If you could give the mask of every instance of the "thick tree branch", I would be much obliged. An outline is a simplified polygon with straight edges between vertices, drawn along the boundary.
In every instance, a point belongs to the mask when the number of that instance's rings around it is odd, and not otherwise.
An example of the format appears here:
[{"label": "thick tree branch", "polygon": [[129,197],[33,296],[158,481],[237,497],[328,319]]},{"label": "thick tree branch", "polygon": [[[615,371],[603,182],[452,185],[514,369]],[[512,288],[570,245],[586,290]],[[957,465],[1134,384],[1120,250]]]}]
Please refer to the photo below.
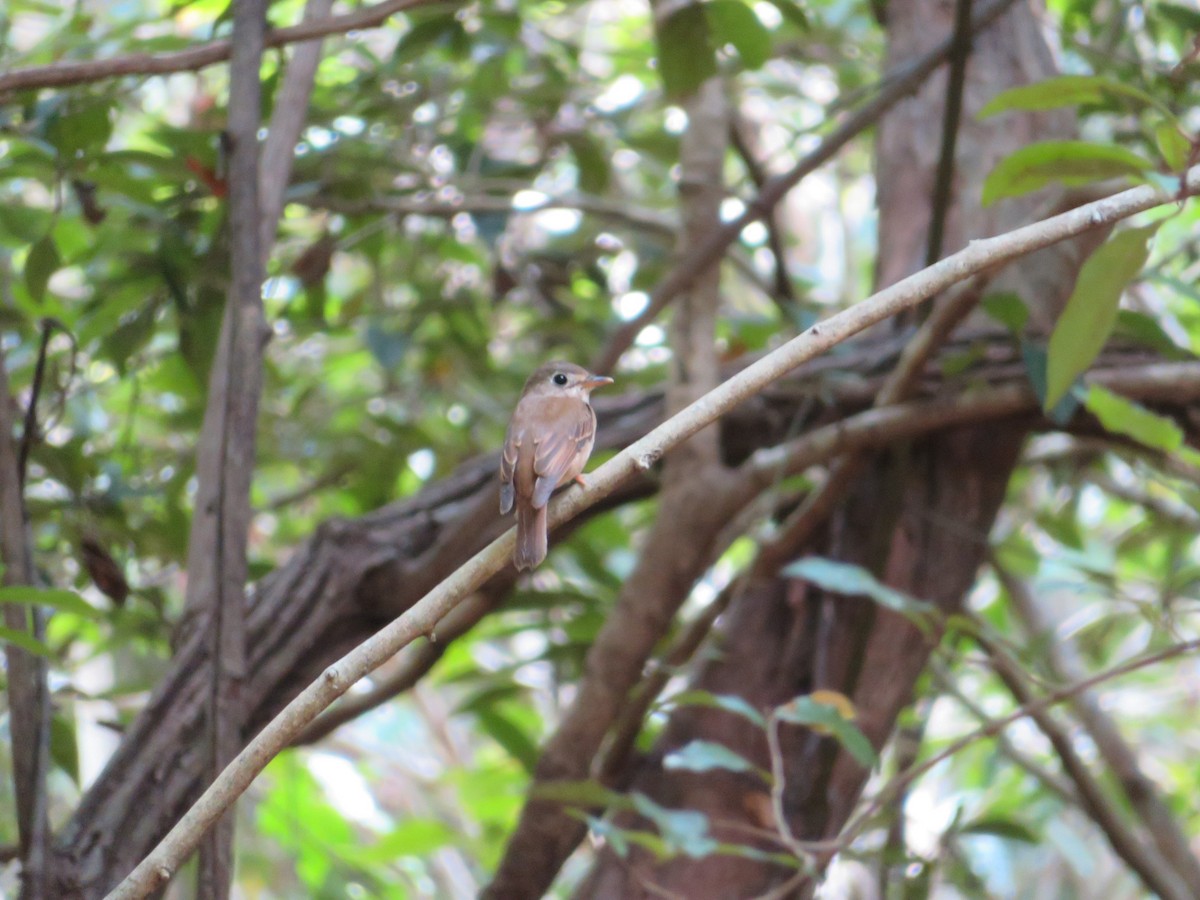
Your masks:
[{"label": "thick tree branch", "polygon": [[[228,122],[230,202],[229,217],[231,277],[219,351],[210,381],[208,402],[198,450],[196,507],[189,542],[186,607],[200,613],[209,638],[210,692],[208,703],[209,776],[215,779],[241,747],[245,713],[241,687],[247,671],[245,586],[248,572],[247,545],[251,516],[250,489],[255,467],[257,419],[262,380],[264,326],[261,287],[264,277],[261,237],[258,134],[261,124],[260,71],[266,20],[266,0],[241,0],[235,5]],[[227,812],[202,844],[197,889],[202,900],[223,900],[229,896],[233,874],[233,815]]]},{"label": "thick tree branch", "polygon": [[[665,453],[788,372],[866,328],[915,305],[965,279],[1033,251],[1113,223],[1153,207],[1178,202],[1178,194],[1143,185],[994,237],[973,241],[969,246],[813,327],[735,375],[608,461],[589,476],[589,488],[566,491],[551,504],[550,525],[557,526],[599,502],[627,480],[651,468]],[[112,894],[114,898],[143,898],[170,878],[222,811],[240,795],[275,754],[288,745],[307,723],[358,680],[406,645],[431,632],[446,613],[510,561],[515,535],[511,529],[471,558],[412,607],[330,667],[269,722],[186,813],[156,848]],[[1189,196],[1200,190],[1199,166],[1188,171],[1182,187]]]},{"label": "thick tree branch", "polygon": [[[61,62],[48,65],[14,69],[0,75],[0,96],[16,91],[50,87],[58,88],[94,82],[116,77],[170,74],[185,71],[195,71],[231,58],[232,41],[223,39],[203,44],[181,51],[159,54],[135,54],[81,62]],[[267,31],[264,45],[271,48],[380,26],[393,16],[410,9],[434,5],[454,6],[454,0],[387,0],[351,13],[325,19],[315,19],[301,24]]]}]

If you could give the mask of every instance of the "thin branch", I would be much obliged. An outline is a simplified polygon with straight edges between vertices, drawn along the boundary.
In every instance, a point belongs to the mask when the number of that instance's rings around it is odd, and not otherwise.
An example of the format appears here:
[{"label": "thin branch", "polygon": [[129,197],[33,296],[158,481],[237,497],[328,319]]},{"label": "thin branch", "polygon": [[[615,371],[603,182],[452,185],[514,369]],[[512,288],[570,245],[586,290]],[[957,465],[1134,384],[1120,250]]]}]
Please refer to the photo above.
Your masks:
[{"label": "thin branch", "polygon": [[450,643],[466,633],[495,608],[498,600],[510,590],[515,579],[499,576],[491,581],[481,590],[458,605],[437,623],[436,639],[406,647],[396,659],[393,667],[373,684],[370,690],[345,696],[310,723],[293,741],[293,746],[315,743],[330,734],[342,725],[376,708],[415,686],[442,656]]},{"label": "thin branch", "polygon": [[[1082,692],[1072,698],[1072,707],[1105,762],[1113,773],[1132,810],[1138,815],[1162,857],[1186,884],[1192,896],[1200,896],[1200,863],[1179,823],[1161,796],[1159,787],[1144,772],[1132,747],[1124,739],[1118,726],[1089,693]],[[993,558],[991,566],[1008,594],[1015,612],[1023,622],[1025,629],[1041,648],[1038,654],[1049,674],[1060,680],[1076,680],[1083,676],[1084,669],[1073,640],[1056,635],[1056,629],[1041,604],[1036,602],[1027,584]]]},{"label": "thin branch", "polygon": [[[158,75],[197,70],[228,60],[232,52],[232,41],[221,39],[172,53],[154,54],[143,53],[79,62],[60,62],[47,65],[13,69],[0,75],[0,98],[12,91],[51,87],[60,88],[125,76]],[[387,0],[347,14],[267,31],[264,46],[271,48],[338,34],[378,27],[396,14],[415,8],[440,5],[451,7],[458,5],[457,0]]]},{"label": "thin branch", "polygon": [[[229,207],[230,279],[219,352],[211,377],[197,463],[198,486],[192,533],[189,540],[187,607],[206,610],[211,674],[207,732],[210,773],[214,780],[241,748],[245,714],[241,688],[247,669],[245,588],[248,574],[247,545],[251,515],[250,491],[254,468],[258,408],[262,384],[264,333],[261,287],[264,277],[258,134],[262,121],[260,73],[266,27],[266,0],[241,0],[235,5],[228,117],[230,202]],[[234,819],[230,811],[218,821],[201,846],[197,893],[204,900],[223,900],[229,896],[233,877]]]},{"label": "thin branch", "polygon": [[1048,693],[1017,708],[1010,713],[996,719],[954,741],[922,762],[897,775],[870,800],[836,840],[806,844],[810,848],[819,847],[830,853],[836,853],[848,846],[861,834],[879,811],[891,802],[899,792],[935,767],[978,741],[998,734],[1010,725],[1037,712],[1049,709],[1099,685],[1139,670],[1183,655],[1200,651],[1200,640],[1192,640],[1174,644],[1162,650],[1139,657],[1082,680]]},{"label": "thin branch", "polygon": [[[47,661],[8,642],[4,643],[12,768],[22,869],[20,898],[39,900],[43,896],[49,838],[46,781],[49,768],[50,714]],[[0,340],[0,562],[4,566],[3,583],[7,585],[35,585],[35,574],[20,468],[13,435],[15,426],[5,354]],[[44,640],[44,612],[37,605],[29,609],[19,604],[2,604],[4,627]],[[9,259],[6,253],[0,260],[0,293],[6,307],[12,305]]]},{"label": "thin branch", "polygon": [[[785,245],[774,208],[764,216],[764,223],[767,229],[768,245],[775,263],[772,295],[776,302],[786,307],[795,305],[797,300],[787,268]],[[736,116],[731,124],[731,142],[757,191],[763,190],[768,178],[766,167],[757,159],[744,131],[746,123]]]},{"label": "thin branch", "polygon": [[49,343],[54,327],[51,319],[42,319],[42,333],[31,386],[29,399],[24,420],[17,464],[18,483],[22,490],[25,484],[29,454],[38,431],[37,408],[43,382]]},{"label": "thin branch", "polygon": [[410,196],[387,196],[358,200],[349,200],[323,194],[303,200],[308,207],[350,215],[372,212],[388,212],[400,215],[419,215],[434,218],[451,218],[462,213],[505,213],[513,215],[528,215],[544,211],[562,209],[576,211],[625,224],[631,227],[674,238],[678,231],[678,223],[670,217],[648,208],[635,206],[624,200],[612,200],[578,192],[573,192],[517,207],[513,203],[513,192],[529,188],[527,183],[504,194],[484,193],[479,194],[467,193],[453,200],[426,199]]},{"label": "thin branch", "polygon": [[[260,216],[261,221],[260,250],[264,263],[269,258],[284,205],[286,191],[290,178],[296,145],[307,120],[307,113],[316,71],[321,59],[323,41],[316,39],[301,43],[294,49],[275,102],[259,164]],[[307,0],[303,21],[306,25],[331,21],[332,0]]]},{"label": "thin branch", "polygon": [[[972,242],[962,250],[821,322],[739,372],[637,441],[589,475],[589,488],[567,490],[552,502],[550,522],[555,527],[601,501],[625,481],[650,469],[664,454],[738,404],[803,363],[845,341],[849,337],[976,274],[1042,248],[1155,207],[1178,202],[1178,195],[1146,184],[1000,235]],[[337,697],[403,647],[430,632],[450,609],[510,562],[515,534],[511,529],[476,554],[400,616],[328,668],[279,712],[189,809],[158,845],[110,895],[117,900],[143,897],[169,880],[199,841],[201,835],[248,786],[267,763]],[[1199,166],[1188,172],[1182,186],[1190,196],[1200,190]]]},{"label": "thin branch", "polygon": [[[1010,760],[1018,767],[1029,774],[1064,803],[1079,805],[1080,799],[1071,784],[1056,772],[1052,771],[1016,747],[1003,732],[996,736],[996,745],[999,752]],[[989,714],[957,685],[949,670],[934,660],[931,669],[934,679],[941,691],[952,697],[978,721],[985,724],[991,720]]]},{"label": "thin branch", "polygon": [[962,108],[966,70],[972,43],[972,0],[956,0],[954,30],[950,54],[940,153],[935,178],[931,218],[925,265],[930,265],[942,256],[945,228],[953,190],[956,147]]},{"label": "thin branch", "polygon": [[1063,767],[1079,794],[1083,808],[1104,834],[1113,850],[1141,879],[1152,892],[1167,900],[1187,900],[1196,896],[1179,875],[1155,848],[1147,844],[1126,822],[1119,809],[1087,767],[1077,751],[1067,730],[1054,718],[1049,709],[1033,707],[1035,694],[1019,667],[997,644],[984,636],[981,629],[976,629],[973,638],[987,654],[991,667],[1018,703],[1030,709],[1030,715],[1054,748]]},{"label": "thin branch", "polygon": [[[904,64],[881,79],[878,93],[831,132],[816,149],[787,172],[770,179],[741,215],[711,230],[670,272],[657,286],[641,314],[617,327],[592,364],[592,371],[609,372],[645,326],[653,322],[667,305],[683,292],[693,280],[719,261],[746,226],[768,214],[796,184],[831,158],[853,139],[873,125],[894,105],[913,91],[947,59],[956,43],[952,35],[925,55]],[[1014,0],[996,0],[991,3],[982,5],[972,27],[972,35],[984,30],[1012,6]]]},{"label": "thin branch", "polygon": [[[989,276],[984,274],[957,286],[926,320],[911,340],[906,343],[897,362],[875,395],[873,406],[878,409],[891,408],[912,394],[928,361],[975,305]],[[839,459],[832,468],[826,481],[814,490],[788,518],[770,542],[763,545],[754,565],[755,573],[773,572],[827,520],[847,492],[853,487],[868,461],[859,451]],[[823,433],[819,430],[800,439],[816,447],[823,440],[842,441],[847,436],[837,431]],[[804,466],[797,467],[797,458],[804,458],[796,446],[790,452],[792,461],[787,474],[801,470]],[[764,456],[768,468],[772,461],[771,455]]]}]

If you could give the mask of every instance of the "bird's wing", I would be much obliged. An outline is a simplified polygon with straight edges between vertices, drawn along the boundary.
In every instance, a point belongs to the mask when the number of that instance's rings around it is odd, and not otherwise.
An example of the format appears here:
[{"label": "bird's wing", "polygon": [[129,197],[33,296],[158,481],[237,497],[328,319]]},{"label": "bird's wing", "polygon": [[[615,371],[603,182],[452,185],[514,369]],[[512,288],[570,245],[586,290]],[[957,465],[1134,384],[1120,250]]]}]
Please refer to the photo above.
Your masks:
[{"label": "bird's wing", "polygon": [[536,479],[532,496],[532,505],[537,508],[545,505],[556,488],[580,473],[590,451],[595,435],[595,415],[589,405],[575,398],[542,398],[539,410],[543,426],[538,429],[533,468]]},{"label": "bird's wing", "polygon": [[500,463],[500,515],[506,515],[513,507],[515,498],[514,477],[521,445],[521,435],[517,434],[510,424],[507,432]]}]

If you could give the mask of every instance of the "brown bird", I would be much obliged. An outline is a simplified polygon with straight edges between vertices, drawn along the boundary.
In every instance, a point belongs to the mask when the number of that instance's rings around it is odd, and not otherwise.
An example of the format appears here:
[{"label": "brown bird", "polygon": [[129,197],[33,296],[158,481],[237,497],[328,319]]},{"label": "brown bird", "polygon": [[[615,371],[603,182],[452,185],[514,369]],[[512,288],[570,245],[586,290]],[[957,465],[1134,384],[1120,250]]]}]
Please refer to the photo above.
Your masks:
[{"label": "brown bird", "polygon": [[590,392],[596,388],[613,382],[612,378],[594,375],[574,364],[556,361],[541,366],[527,380],[508,428],[500,466],[500,513],[507,514],[515,505],[517,514],[517,538],[512,560],[518,570],[532,569],[545,558],[547,551],[547,503],[554,490],[572,480],[578,480],[594,444],[596,417],[590,403]]}]

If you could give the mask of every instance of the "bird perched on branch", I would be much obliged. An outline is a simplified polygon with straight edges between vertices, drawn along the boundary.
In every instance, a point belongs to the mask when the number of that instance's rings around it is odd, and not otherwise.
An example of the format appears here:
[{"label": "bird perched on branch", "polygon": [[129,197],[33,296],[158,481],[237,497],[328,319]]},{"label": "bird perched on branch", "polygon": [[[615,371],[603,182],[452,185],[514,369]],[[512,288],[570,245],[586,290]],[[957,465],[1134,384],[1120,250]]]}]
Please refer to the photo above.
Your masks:
[{"label": "bird perched on branch", "polygon": [[506,515],[515,505],[517,516],[517,538],[512,560],[518,570],[532,569],[545,558],[547,551],[547,504],[553,491],[573,480],[583,483],[580,475],[593,447],[596,427],[596,417],[590,403],[590,393],[594,388],[612,383],[613,379],[592,374],[581,367],[567,362],[555,361],[541,366],[527,380],[508,428],[500,466],[500,512]]}]

